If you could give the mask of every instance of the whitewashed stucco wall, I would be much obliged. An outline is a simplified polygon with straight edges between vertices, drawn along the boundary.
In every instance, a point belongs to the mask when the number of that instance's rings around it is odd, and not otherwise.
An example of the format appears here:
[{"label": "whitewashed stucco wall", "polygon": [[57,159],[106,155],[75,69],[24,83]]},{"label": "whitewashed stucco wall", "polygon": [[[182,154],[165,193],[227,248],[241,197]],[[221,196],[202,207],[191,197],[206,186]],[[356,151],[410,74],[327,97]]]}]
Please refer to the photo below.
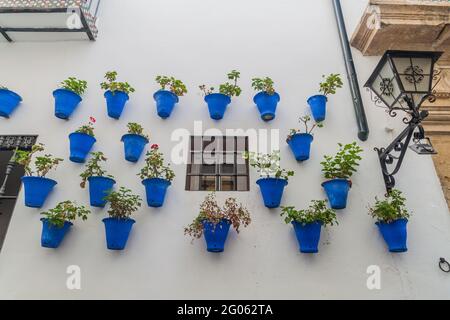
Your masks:
[{"label": "whitewashed stucco wall", "polygon": [[[152,143],[158,143],[168,157],[175,143],[170,140],[171,132],[178,128],[193,129],[194,120],[203,121],[204,128],[264,128],[280,130],[283,165],[297,171],[285,192],[282,204],[303,207],[312,199],[324,198],[320,162],[323,155],[335,152],[337,142],[356,141],[356,126],[348,85],[330,100],[325,129],[317,130],[310,161],[302,164],[295,162],[284,140],[288,130],[296,125],[296,118],[305,111],[307,97],[315,93],[322,74],[345,71],[331,1],[265,0],[153,0],[108,0],[102,4],[98,42],[17,43],[0,45],[0,80],[23,96],[24,102],[10,120],[0,119],[0,134],[39,134],[39,141],[45,143],[49,152],[67,159],[51,176],[59,182],[44,210],[68,198],[88,205],[88,191],[78,188],[81,165],[68,161],[68,135],[91,115],[97,118],[97,149],[109,155],[109,169],[120,185],[128,186],[144,197],[144,189],[136,175],[142,164],[133,165],[124,160],[120,138],[128,121],[140,121],[150,133]],[[174,166],[177,176],[168,193],[165,206],[160,209],[141,207],[125,252],[106,251],[103,222],[107,210],[95,210],[86,223],[77,222],[58,250],[40,248],[40,210],[23,207],[23,192],[20,195],[0,257],[0,298],[163,298],[207,298],[216,299],[239,298],[273,299],[326,298],[450,298],[449,277],[437,268],[438,257],[450,254],[450,218],[431,159],[409,152],[398,178],[398,187],[404,191],[414,215],[409,224],[409,251],[404,254],[390,254],[367,212],[366,206],[385,191],[374,147],[387,145],[402,127],[401,119],[392,120],[396,129],[392,134],[385,131],[387,116],[370,102],[368,92],[362,90],[371,132],[369,140],[361,145],[365,150],[359,173],[354,176],[348,207],[338,213],[339,225],[323,233],[319,254],[312,256],[299,253],[292,227],[283,223],[278,211],[264,208],[256,184],[257,174],[252,170],[250,192],[220,193],[219,197],[236,196],[250,208],[254,222],[237,236],[234,231],[230,233],[225,252],[221,254],[206,253],[202,239],[192,244],[183,234],[183,228],[196,216],[198,207],[206,193],[184,191],[186,165]],[[221,122],[211,121],[197,86],[202,83],[215,84],[223,82],[226,72],[234,68],[242,72],[243,95],[234,101]],[[87,80],[90,86],[83,103],[69,122],[54,118],[52,91],[60,80],[72,75]],[[138,91],[132,96],[121,119],[117,121],[106,117],[105,102],[99,87],[104,72],[116,68],[121,79],[129,81]],[[152,94],[157,88],[153,81],[156,74],[175,75],[187,83],[191,93],[181,99],[170,119],[164,121],[156,116]],[[262,123],[252,102],[251,77],[266,75],[273,77],[282,98],[275,121]],[[363,0],[343,0],[343,7],[349,32],[354,29],[366,5]],[[367,79],[379,57],[363,57],[355,50],[354,57],[361,85]],[[66,267],[79,264],[82,272],[82,290],[66,290]],[[368,265],[380,265],[382,289],[370,291],[366,287]]]}]

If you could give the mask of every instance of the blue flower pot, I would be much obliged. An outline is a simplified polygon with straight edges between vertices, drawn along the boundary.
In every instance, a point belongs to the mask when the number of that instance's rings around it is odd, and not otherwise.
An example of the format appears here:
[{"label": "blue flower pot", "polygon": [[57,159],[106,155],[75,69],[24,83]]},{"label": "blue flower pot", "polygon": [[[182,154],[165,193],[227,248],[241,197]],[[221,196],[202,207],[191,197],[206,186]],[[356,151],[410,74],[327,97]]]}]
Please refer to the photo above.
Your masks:
[{"label": "blue flower pot", "polygon": [[313,117],[317,123],[325,120],[326,114],[326,109],[327,97],[324,95],[316,95],[311,97],[310,97],[307,101],[310,107]]},{"label": "blue flower pot", "polygon": [[351,186],[349,181],[345,179],[333,179],[322,183],[322,187],[323,187],[327,195],[331,208],[336,209],[342,209],[346,208],[348,194]]},{"label": "blue flower pot", "polygon": [[122,136],[121,140],[124,144],[125,159],[130,162],[134,162],[134,163],[138,161],[146,145],[149,141],[146,137],[136,134],[124,134],[126,135]]},{"label": "blue flower pot", "polygon": [[279,178],[262,178],[256,181],[259,186],[264,202],[265,206],[268,208],[275,208],[279,207],[285,186],[288,184],[287,180]]},{"label": "blue flower pot", "polygon": [[310,155],[311,144],[313,140],[313,136],[310,134],[304,133],[300,133],[302,134],[296,134],[291,137],[287,142],[291,149],[297,161],[304,161],[309,159]]},{"label": "blue flower pot", "polygon": [[407,225],[408,219],[399,219],[390,223],[380,222],[376,223],[384,239],[388,246],[390,252],[394,252],[398,253],[407,251],[407,244],[406,246],[407,238]]},{"label": "blue flower pot", "polygon": [[41,220],[43,224],[42,232],[41,237],[41,246],[47,248],[58,248],[64,238],[66,234],[70,229],[73,224],[71,222],[67,221],[64,222],[64,226],[60,227],[54,225],[49,222],[47,218],[43,218],[39,220]]},{"label": "blue flower pot", "polygon": [[69,135],[70,143],[70,161],[78,163],[84,163],[86,160],[86,158],[93,146],[96,141],[94,137],[84,133],[75,132]]},{"label": "blue flower pot", "polygon": [[127,93],[120,91],[115,91],[114,93],[108,90],[104,94],[107,104],[107,108],[108,116],[115,119],[119,119],[122,113],[126,103],[129,99],[129,95]]},{"label": "blue flower pot", "polygon": [[170,116],[175,105],[179,100],[178,96],[170,91],[162,90],[158,90],[153,96],[153,97],[156,102],[157,109],[157,113],[160,117],[164,119],[169,117]]},{"label": "blue flower pot", "polygon": [[80,96],[74,92],[70,90],[64,89],[56,89],[53,93],[55,100],[55,117],[62,119],[68,119],[82,100]]},{"label": "blue flower pot", "polygon": [[114,179],[107,177],[93,176],[88,178],[89,186],[90,201],[90,205],[94,207],[98,207],[102,208],[106,205],[107,201],[104,199],[109,193],[113,188],[116,182]]},{"label": "blue flower pot", "polygon": [[275,93],[271,95],[265,92],[260,92],[254,96],[253,100],[254,102],[257,106],[261,116],[261,119],[265,121],[269,121],[274,119],[278,102],[280,101],[280,97],[278,93],[275,92]]},{"label": "blue flower pot", "polygon": [[300,223],[296,221],[292,222],[295,232],[299,245],[300,252],[305,253],[318,253],[318,247],[320,238],[321,228],[321,223],[316,221],[316,222],[305,224]]},{"label": "blue flower pot", "polygon": [[0,89],[0,116],[2,117],[9,118],[13,111],[15,110],[22,100],[22,99],[19,95],[12,91],[5,89]]},{"label": "blue flower pot", "polygon": [[106,218],[102,220],[105,225],[106,236],[107,248],[110,250],[123,250],[125,247],[130,233],[135,220],[130,218],[126,219],[110,218]]},{"label": "blue flower pot", "polygon": [[202,221],[203,227],[203,232],[207,247],[207,252],[223,252],[225,244],[231,224],[228,220],[222,219],[218,224],[214,225],[215,224],[206,220]]},{"label": "blue flower pot", "polygon": [[55,180],[50,179],[42,177],[29,176],[25,176],[21,178],[24,186],[25,196],[25,206],[35,208],[40,208],[44,205],[45,201],[52,190],[57,183]]},{"label": "blue flower pot", "polygon": [[147,203],[149,207],[161,207],[164,203],[166,193],[168,188],[171,184],[171,182],[167,180],[158,178],[149,178],[151,179],[146,179],[141,182],[145,186]]},{"label": "blue flower pot", "polygon": [[228,96],[224,94],[218,93],[214,93],[212,94],[206,95],[204,99],[208,106],[209,114],[210,112],[210,117],[215,120],[219,120],[223,118],[225,112],[227,107],[231,102],[231,98]]}]

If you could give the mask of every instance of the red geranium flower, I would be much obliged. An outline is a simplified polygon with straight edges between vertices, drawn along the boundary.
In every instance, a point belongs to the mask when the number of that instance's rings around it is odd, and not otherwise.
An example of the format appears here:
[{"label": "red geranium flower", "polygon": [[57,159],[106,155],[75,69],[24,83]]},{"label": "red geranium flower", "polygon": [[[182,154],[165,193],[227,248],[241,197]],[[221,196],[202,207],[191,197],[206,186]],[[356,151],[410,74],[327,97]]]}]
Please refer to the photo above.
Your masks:
[{"label": "red geranium flower", "polygon": [[151,147],[152,150],[157,149],[159,148],[158,144],[153,144]]},{"label": "red geranium flower", "polygon": [[95,123],[96,121],[96,119],[95,118],[91,116],[89,119],[90,119],[90,122]]}]

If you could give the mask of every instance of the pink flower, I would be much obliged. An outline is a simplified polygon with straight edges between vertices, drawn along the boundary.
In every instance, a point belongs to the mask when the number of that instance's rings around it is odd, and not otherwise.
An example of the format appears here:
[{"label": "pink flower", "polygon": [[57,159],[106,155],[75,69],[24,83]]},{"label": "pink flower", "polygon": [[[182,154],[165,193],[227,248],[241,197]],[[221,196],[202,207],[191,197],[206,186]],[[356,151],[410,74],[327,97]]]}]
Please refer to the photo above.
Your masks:
[{"label": "pink flower", "polygon": [[158,144],[153,144],[151,147],[152,150],[158,149],[159,148]]},{"label": "pink flower", "polygon": [[90,122],[95,123],[96,121],[96,119],[95,118],[91,116],[89,119],[90,119]]}]

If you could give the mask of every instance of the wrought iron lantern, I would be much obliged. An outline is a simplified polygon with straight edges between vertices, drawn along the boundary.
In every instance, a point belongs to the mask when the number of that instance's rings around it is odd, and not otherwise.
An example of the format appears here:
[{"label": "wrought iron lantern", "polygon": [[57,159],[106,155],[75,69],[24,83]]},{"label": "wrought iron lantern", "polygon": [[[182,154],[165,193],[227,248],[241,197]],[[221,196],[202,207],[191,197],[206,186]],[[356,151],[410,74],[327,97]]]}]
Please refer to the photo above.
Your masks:
[{"label": "wrought iron lantern", "polygon": [[374,148],[378,153],[386,188],[388,192],[395,186],[394,176],[399,170],[412,138],[414,143],[410,148],[419,154],[436,154],[429,138],[425,137],[425,133],[421,123],[428,115],[428,111],[419,109],[425,101],[434,102],[436,99],[432,92],[439,79],[439,75],[434,68],[436,62],[443,53],[439,52],[386,51],[365,86],[373,92],[372,99],[377,106],[386,107],[390,116],[396,117],[399,110],[406,113],[403,121],[407,126],[401,134],[386,148]]}]

